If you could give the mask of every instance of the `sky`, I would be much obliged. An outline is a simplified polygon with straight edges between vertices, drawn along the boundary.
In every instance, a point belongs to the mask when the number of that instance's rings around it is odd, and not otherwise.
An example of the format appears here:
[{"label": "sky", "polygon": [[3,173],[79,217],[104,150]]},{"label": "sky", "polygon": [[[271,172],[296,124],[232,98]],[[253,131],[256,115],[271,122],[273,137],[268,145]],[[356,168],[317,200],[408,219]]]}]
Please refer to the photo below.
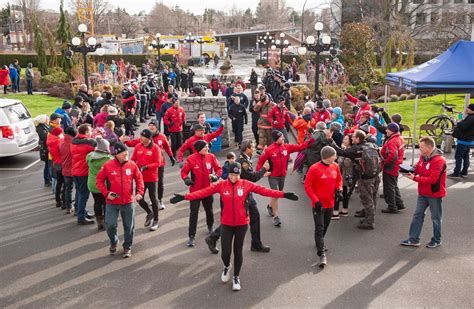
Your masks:
[{"label": "sky", "polygon": [[[157,2],[162,2],[168,6],[172,6],[176,5],[197,15],[201,15],[206,7],[222,10],[229,10],[234,4],[238,7],[244,9],[250,7],[254,12],[259,0],[229,0],[225,1],[219,0],[202,0],[198,1],[192,0],[160,0]],[[134,14],[143,11],[149,12],[154,4],[154,0],[108,0],[109,4],[111,4],[115,7],[125,8],[129,13]],[[44,9],[50,9],[59,11],[59,6],[60,0],[40,0],[40,7]],[[287,0],[286,2],[288,6],[295,8],[296,11],[301,11],[305,0]],[[306,9],[313,8],[319,4],[326,2],[326,0],[307,0]],[[65,0],[66,7],[70,0]],[[3,1],[7,0],[0,0],[1,4]]]}]

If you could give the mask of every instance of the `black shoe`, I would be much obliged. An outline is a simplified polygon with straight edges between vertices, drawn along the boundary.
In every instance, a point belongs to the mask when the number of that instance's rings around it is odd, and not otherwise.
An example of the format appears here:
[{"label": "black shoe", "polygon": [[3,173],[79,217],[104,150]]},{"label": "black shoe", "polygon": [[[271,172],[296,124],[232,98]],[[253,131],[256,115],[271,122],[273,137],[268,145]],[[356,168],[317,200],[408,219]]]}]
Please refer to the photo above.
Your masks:
[{"label": "black shoe", "polygon": [[88,225],[93,224],[96,222],[93,220],[91,220],[87,218],[83,219],[85,220],[78,220],[78,225]]},{"label": "black shoe", "polygon": [[382,213],[395,214],[399,213],[400,212],[396,209],[386,208],[381,210]]},{"label": "black shoe", "polygon": [[205,238],[205,241],[208,246],[209,249],[212,254],[218,254],[219,250],[216,246],[217,240],[217,239],[218,238],[209,236]]},{"label": "black shoe", "polygon": [[461,175],[459,174],[452,173],[446,176],[449,178],[457,179],[461,178]]},{"label": "black shoe", "polygon": [[259,252],[266,253],[270,252],[270,247],[268,246],[263,245],[257,246],[252,245],[251,247],[251,251],[255,252]]},{"label": "black shoe", "polygon": [[59,207],[57,208],[62,207],[62,202],[60,201],[56,201],[56,207]]},{"label": "black shoe", "polygon": [[462,173],[460,176],[463,178],[467,178],[468,177],[468,173]]},{"label": "black shoe", "polygon": [[50,183],[46,183],[45,182],[44,187],[50,187],[53,185]]},{"label": "black shoe", "polygon": [[403,205],[399,206],[397,206],[398,211],[399,210],[403,210],[407,208]]},{"label": "black shoe", "polygon": [[86,216],[87,219],[93,219],[96,217],[94,215],[87,213]]},{"label": "black shoe", "polygon": [[356,217],[365,217],[365,212],[363,211],[358,212],[360,211],[357,212],[353,215]]},{"label": "black shoe", "polygon": [[208,227],[208,232],[209,236],[211,233],[212,235],[213,229],[212,225],[211,227]]}]

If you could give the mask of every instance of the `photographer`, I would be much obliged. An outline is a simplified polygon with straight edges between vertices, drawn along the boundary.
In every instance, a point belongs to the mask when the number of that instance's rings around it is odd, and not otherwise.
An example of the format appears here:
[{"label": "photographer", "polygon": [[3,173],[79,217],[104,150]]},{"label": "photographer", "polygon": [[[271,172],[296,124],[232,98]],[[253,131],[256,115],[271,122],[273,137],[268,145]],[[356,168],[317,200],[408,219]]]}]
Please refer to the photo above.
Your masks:
[{"label": "photographer", "polygon": [[465,119],[457,123],[454,129],[453,134],[454,137],[457,138],[457,142],[455,154],[455,159],[456,161],[454,171],[448,177],[452,178],[467,177],[469,165],[470,163],[469,159],[470,147],[474,145],[474,103],[469,105],[466,110],[467,115]]}]

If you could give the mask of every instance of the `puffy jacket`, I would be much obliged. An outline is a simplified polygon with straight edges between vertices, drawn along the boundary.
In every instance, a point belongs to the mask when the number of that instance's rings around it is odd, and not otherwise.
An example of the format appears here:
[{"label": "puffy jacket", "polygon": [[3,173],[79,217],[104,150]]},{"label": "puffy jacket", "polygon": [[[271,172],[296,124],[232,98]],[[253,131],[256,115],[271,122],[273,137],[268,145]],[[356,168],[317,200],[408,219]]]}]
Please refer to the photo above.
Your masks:
[{"label": "puffy jacket", "polygon": [[91,139],[84,135],[78,134],[72,141],[71,145],[72,161],[72,176],[88,176],[88,166],[86,161],[86,157],[88,153],[94,151],[96,144],[95,140]]},{"label": "puffy jacket", "polygon": [[172,106],[167,110],[163,119],[164,119],[164,124],[168,127],[168,131],[171,132],[181,132],[183,129],[183,125],[186,121],[186,114],[183,108],[182,107],[178,107]]},{"label": "puffy jacket", "polygon": [[72,162],[71,145],[73,138],[73,137],[67,134],[65,134],[63,139],[60,141],[59,148],[60,153],[61,157],[62,173],[63,176],[68,177],[72,177]]},{"label": "puffy jacket", "polygon": [[304,187],[307,194],[311,201],[312,208],[316,208],[314,204],[318,201],[322,203],[322,208],[333,208],[335,201],[335,194],[337,190],[341,190],[343,185],[342,176],[339,169],[339,166],[335,163],[328,165],[322,162],[318,162],[310,167],[305,178]]},{"label": "puffy jacket", "polygon": [[49,153],[51,156],[54,165],[61,165],[61,155],[59,150],[59,146],[63,136],[62,134],[58,136],[57,136],[53,134],[49,133],[47,137],[47,141],[46,142],[48,149]]},{"label": "puffy jacket", "polygon": [[9,75],[9,70],[7,69],[0,69],[0,85],[9,85],[9,81],[8,77]]},{"label": "puffy jacket", "polygon": [[[433,153],[430,157],[425,157],[421,156],[416,166],[414,172],[415,176],[414,181],[418,183],[418,194],[422,196],[434,198],[441,198],[446,196],[446,168],[444,168],[446,166],[446,161],[442,155],[435,149]],[[438,179],[440,179],[440,186],[437,192],[432,192],[432,185],[437,183]],[[444,171],[442,173],[440,172],[444,169]]]},{"label": "puffy jacket", "polygon": [[109,192],[113,192],[119,195],[113,200],[106,199],[106,204],[121,205],[129,204],[133,202],[133,180],[135,180],[136,190],[136,194],[144,195],[144,185],[143,178],[136,164],[132,161],[121,163],[116,159],[112,159],[104,164],[97,175],[96,182],[97,187],[104,196],[107,197]]},{"label": "puffy jacket", "polygon": [[185,200],[196,200],[205,198],[219,192],[223,205],[221,213],[221,224],[231,226],[236,226],[247,225],[250,221],[248,212],[245,206],[245,202],[248,194],[253,192],[264,196],[278,198],[282,198],[284,194],[282,191],[272,190],[243,179],[239,179],[237,182],[233,183],[230,180],[220,181],[200,190],[185,195]]},{"label": "puffy jacket", "polygon": [[314,112],[313,117],[315,119],[316,123],[319,122],[324,122],[331,121],[331,115],[329,111],[325,110],[321,111],[318,111]]},{"label": "puffy jacket", "polygon": [[94,151],[89,153],[86,157],[86,159],[89,169],[87,184],[89,191],[93,193],[100,193],[100,191],[97,187],[96,182],[96,177],[102,166],[107,162],[114,158],[109,154],[101,152]]},{"label": "puffy jacket", "polygon": [[302,151],[308,147],[311,141],[304,142],[306,143],[296,145],[294,144],[280,144],[274,143],[267,147],[264,152],[259,158],[256,168],[256,170],[260,170],[263,166],[264,162],[268,160],[270,165],[270,172],[272,177],[277,177],[286,176],[287,173],[288,163],[291,153],[296,152]]},{"label": "puffy jacket", "polygon": [[200,137],[196,135],[194,135],[186,140],[186,142],[179,148],[177,156],[178,156],[178,162],[182,162],[184,154],[188,149],[192,152],[190,153],[195,153],[196,151],[194,147],[194,143],[199,140],[203,140],[207,142],[208,143],[212,141],[214,139],[221,135],[225,127],[221,125],[216,131],[208,134],[203,135],[203,137]]},{"label": "puffy jacket", "polygon": [[[160,148],[152,142],[147,146],[145,146],[141,143],[137,144],[132,155],[131,160],[136,163],[139,169],[142,170],[143,180],[145,182],[158,182],[158,169],[161,159],[162,161]],[[147,168],[144,170],[141,169],[146,166]]]},{"label": "puffy jacket", "polygon": [[210,176],[214,170],[214,174],[220,177],[222,174],[222,169],[214,155],[209,153],[210,154],[203,155],[198,153],[194,153],[188,157],[181,171],[181,176],[184,181],[189,175],[191,172],[191,179],[195,183],[188,189],[192,192],[208,187],[210,184],[209,174]]},{"label": "puffy jacket", "polygon": [[315,118],[312,118],[308,121],[302,117],[298,117],[292,124],[293,126],[297,131],[298,136],[297,137],[298,144],[303,144],[308,133],[309,128],[314,128],[314,127],[316,123],[314,119]]},{"label": "puffy jacket", "polygon": [[383,145],[380,152],[383,160],[383,172],[393,176],[397,176],[400,169],[400,164],[404,163],[403,162],[404,154],[404,141],[399,132],[390,136]]},{"label": "puffy jacket", "polygon": [[272,124],[272,128],[275,129],[281,129],[285,128],[285,122],[287,121],[292,124],[292,121],[289,115],[289,113],[288,109],[284,106],[283,108],[279,108],[277,104],[270,109],[270,110],[267,117],[269,122]]}]

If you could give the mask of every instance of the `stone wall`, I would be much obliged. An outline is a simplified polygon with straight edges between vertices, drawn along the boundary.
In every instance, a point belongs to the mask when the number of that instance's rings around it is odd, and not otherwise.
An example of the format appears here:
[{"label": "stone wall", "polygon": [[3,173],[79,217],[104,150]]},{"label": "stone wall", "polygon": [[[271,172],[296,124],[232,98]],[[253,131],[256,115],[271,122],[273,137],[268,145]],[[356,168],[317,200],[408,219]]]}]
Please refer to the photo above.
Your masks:
[{"label": "stone wall", "polygon": [[230,133],[230,122],[228,121],[228,117],[225,97],[184,97],[180,98],[180,102],[186,113],[186,119],[189,121],[197,121],[197,113],[201,111],[205,113],[207,118],[220,118],[225,120],[225,126],[224,130],[222,134],[222,147],[224,148],[229,147]]}]

